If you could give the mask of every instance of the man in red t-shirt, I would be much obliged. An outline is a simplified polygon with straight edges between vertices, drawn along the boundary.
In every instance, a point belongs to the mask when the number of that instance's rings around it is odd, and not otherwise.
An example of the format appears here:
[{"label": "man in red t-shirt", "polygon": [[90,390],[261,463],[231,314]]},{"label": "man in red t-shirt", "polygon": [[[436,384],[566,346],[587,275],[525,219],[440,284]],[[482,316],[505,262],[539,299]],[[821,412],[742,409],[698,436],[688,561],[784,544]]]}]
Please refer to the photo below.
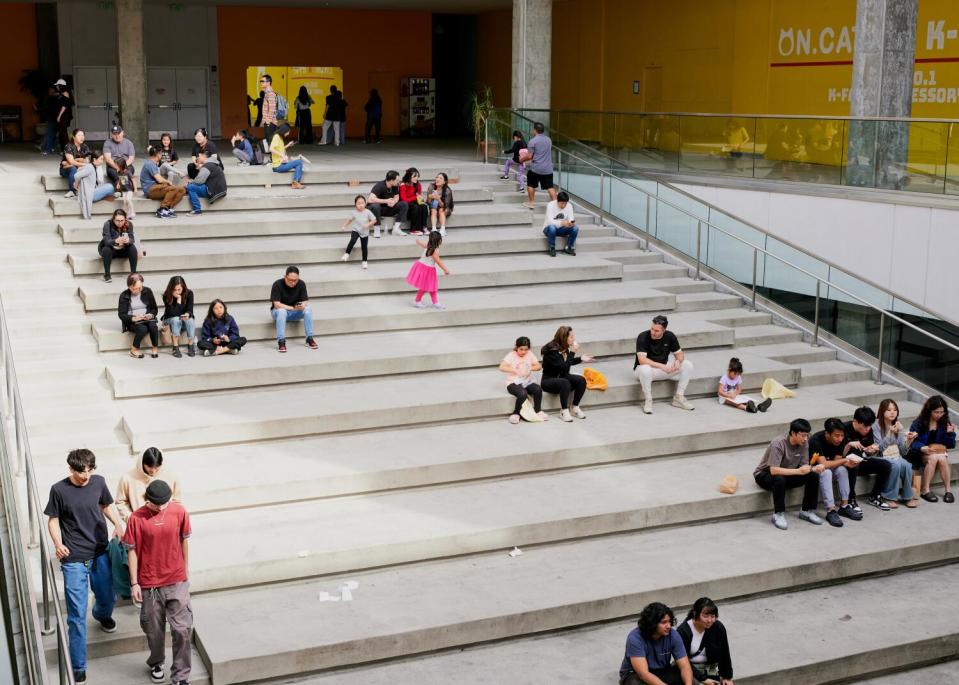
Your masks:
[{"label": "man in red t-shirt", "polygon": [[145,496],[146,503],[129,517],[123,542],[129,553],[129,567],[133,599],[142,603],[140,621],[148,640],[150,655],[147,661],[152,681],[158,683],[164,681],[165,627],[169,622],[172,636],[173,657],[171,675],[172,685],[186,685],[189,681],[191,666],[192,611],[190,603],[188,576],[188,539],[191,533],[189,517],[182,505],[171,501],[172,491],[168,484],[161,480],[154,480],[147,488]]}]

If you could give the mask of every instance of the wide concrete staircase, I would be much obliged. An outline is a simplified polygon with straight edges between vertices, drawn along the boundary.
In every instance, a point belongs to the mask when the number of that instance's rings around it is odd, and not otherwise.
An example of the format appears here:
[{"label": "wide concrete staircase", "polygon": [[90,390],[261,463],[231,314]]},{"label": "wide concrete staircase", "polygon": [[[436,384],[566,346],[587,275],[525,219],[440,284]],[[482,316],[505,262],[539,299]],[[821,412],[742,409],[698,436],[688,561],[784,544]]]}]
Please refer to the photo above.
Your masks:
[{"label": "wide concrete staircase", "polygon": [[[768,525],[769,499],[750,479],[764,445],[799,415],[814,423],[893,396],[909,418],[919,410],[903,387],[875,385],[868,369],[838,360],[834,350],[804,343],[802,334],[718,291],[611,226],[583,225],[576,257],[546,257],[540,215],[518,207],[521,196],[496,180],[495,170],[466,160],[416,159],[427,178],[440,169],[457,178],[457,206],[442,253],[454,275],[440,279],[444,311],[414,310],[404,276],[418,252],[411,237],[371,239],[369,272],[338,261],[348,236],[338,230],[355,195],[381,176],[390,161],[337,159],[335,151],[306,174],[307,190],[294,194],[265,169],[228,169],[230,196],[202,216],[159,221],[148,213],[156,204],[139,199],[136,230],[148,250],[139,267],[158,296],[172,274],[182,274],[196,294],[198,319],[214,296],[225,299],[250,343],[237,357],[131,359],[115,311],[124,269],[111,285],[102,283],[95,245],[111,203],[98,203],[96,221],[81,221],[58,176],[25,185],[18,206],[40,207],[46,217],[22,232],[8,222],[1,289],[17,344],[16,361],[41,485],[64,476],[66,450],[85,445],[98,455],[98,472],[113,484],[144,448],[156,444],[182,480],[193,523],[191,571],[196,629],[193,685],[275,681],[323,683],[612,683],[634,615],[652,599],[683,608],[703,594],[718,600],[730,633],[739,683],[826,683],[928,663],[957,653],[959,626],[943,589],[959,581],[959,516],[943,503],[887,513],[868,510],[864,522],[816,529],[792,518],[786,534]],[[504,419],[513,405],[496,366],[518,335],[529,335],[538,349],[560,324],[569,324],[610,384],[586,395],[587,420],[562,424],[553,395],[545,402],[551,421],[513,426]],[[642,415],[631,369],[635,338],[655,313],[666,313],[696,369],[689,391],[695,413],[670,408],[671,383],[655,384],[656,414]],[[132,605],[118,607],[119,632],[107,635],[90,626],[92,682],[146,684],[145,643]],[[267,303],[270,284],[289,262],[298,264],[311,293],[320,350],[303,347],[301,327],[292,325],[290,353],[277,355]],[[744,389],[755,394],[767,377],[797,390],[797,398],[775,402],[767,414],[749,415],[716,405],[716,380],[732,355],[744,361]],[[725,473],[742,481],[735,496],[717,491]],[[904,630],[919,611],[922,629]]]}]

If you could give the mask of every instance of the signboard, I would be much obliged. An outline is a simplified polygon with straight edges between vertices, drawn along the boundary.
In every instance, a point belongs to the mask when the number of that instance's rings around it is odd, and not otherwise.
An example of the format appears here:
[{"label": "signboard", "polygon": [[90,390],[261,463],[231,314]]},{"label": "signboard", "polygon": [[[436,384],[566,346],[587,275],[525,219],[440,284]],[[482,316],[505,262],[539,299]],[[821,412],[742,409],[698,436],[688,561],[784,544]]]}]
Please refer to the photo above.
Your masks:
[{"label": "signboard", "polygon": [[295,116],[294,102],[301,86],[305,86],[315,104],[310,108],[315,120],[322,115],[330,85],[336,85],[340,91],[343,87],[343,68],[335,67],[270,66],[252,66],[247,68],[247,101],[251,122],[255,122],[257,115],[256,101],[259,97],[260,91],[259,79],[265,74],[271,75],[273,90],[285,98],[289,107],[288,118],[292,124]]}]

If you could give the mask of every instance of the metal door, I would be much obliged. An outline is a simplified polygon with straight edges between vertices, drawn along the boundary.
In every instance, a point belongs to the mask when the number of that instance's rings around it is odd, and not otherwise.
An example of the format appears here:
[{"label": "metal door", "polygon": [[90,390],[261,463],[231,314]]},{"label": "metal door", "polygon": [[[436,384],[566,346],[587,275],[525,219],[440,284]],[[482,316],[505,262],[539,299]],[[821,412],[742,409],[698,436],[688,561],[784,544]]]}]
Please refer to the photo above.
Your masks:
[{"label": "metal door", "polygon": [[105,140],[117,112],[118,103],[117,72],[115,67],[74,67],[74,91],[76,103],[76,126],[84,130],[88,140]]},{"label": "metal door", "polygon": [[209,129],[207,69],[203,67],[176,68],[176,85],[178,108],[178,128],[181,139],[192,138],[193,131],[201,127]]},{"label": "metal door", "polygon": [[149,136],[151,140],[158,140],[162,133],[170,133],[173,139],[179,138],[177,116],[177,77],[176,70],[172,68],[148,68],[147,73],[148,90]]}]

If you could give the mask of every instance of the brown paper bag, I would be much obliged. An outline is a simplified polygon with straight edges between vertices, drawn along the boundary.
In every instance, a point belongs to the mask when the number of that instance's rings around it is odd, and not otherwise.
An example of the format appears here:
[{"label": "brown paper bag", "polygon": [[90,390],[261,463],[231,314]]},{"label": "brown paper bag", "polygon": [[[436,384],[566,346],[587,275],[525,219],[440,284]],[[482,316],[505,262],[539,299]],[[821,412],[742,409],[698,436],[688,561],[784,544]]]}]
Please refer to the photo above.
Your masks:
[{"label": "brown paper bag", "polygon": [[719,490],[723,494],[734,494],[737,492],[739,485],[738,479],[732,475],[726,475],[722,480]]},{"label": "brown paper bag", "polygon": [[159,327],[160,339],[160,346],[173,346],[173,340],[171,330],[168,325],[162,325]]}]

